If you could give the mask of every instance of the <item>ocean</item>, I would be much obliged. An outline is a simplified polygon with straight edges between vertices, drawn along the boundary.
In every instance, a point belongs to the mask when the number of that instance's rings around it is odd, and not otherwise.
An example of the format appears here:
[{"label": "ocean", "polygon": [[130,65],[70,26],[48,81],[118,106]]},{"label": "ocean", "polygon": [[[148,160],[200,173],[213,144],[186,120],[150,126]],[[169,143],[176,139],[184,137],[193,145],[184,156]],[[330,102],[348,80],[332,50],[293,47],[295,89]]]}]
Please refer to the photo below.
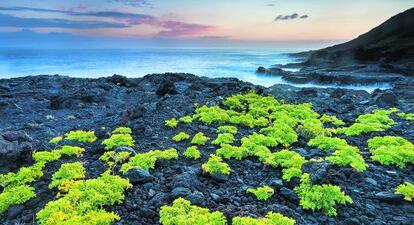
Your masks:
[{"label": "ocean", "polygon": [[[0,49],[0,78],[7,78],[33,75],[54,74],[65,75],[73,77],[82,77],[93,78],[110,76],[114,74],[118,74],[130,77],[141,77],[147,74],[170,72],[179,72],[192,73],[197,75],[216,78],[221,77],[235,77],[248,82],[268,87],[278,83],[288,83],[276,76],[255,74],[257,67],[262,66],[267,67],[277,64],[285,64],[299,61],[285,53],[298,52],[298,49],[279,49],[263,48],[261,49],[89,49],[61,50],[23,49]],[[387,88],[383,83],[379,86],[374,85],[366,86],[342,86],[343,88],[360,89],[371,91],[376,88]],[[308,87],[329,87],[310,84],[295,86]]]}]

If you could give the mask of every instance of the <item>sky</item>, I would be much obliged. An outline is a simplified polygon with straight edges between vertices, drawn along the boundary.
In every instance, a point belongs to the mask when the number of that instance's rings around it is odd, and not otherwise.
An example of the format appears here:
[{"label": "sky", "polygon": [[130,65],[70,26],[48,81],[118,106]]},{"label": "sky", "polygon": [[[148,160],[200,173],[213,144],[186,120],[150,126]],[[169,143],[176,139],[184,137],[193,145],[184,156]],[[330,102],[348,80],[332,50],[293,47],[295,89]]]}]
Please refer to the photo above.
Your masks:
[{"label": "sky", "polygon": [[44,0],[40,1],[24,0],[0,0],[0,47],[50,47],[65,48],[88,47],[128,47],[185,45],[192,46],[242,44],[261,44],[282,43],[286,44],[305,43],[305,44],[339,42],[352,39],[373,28],[392,16],[414,6],[414,0],[265,0],[105,0]]}]

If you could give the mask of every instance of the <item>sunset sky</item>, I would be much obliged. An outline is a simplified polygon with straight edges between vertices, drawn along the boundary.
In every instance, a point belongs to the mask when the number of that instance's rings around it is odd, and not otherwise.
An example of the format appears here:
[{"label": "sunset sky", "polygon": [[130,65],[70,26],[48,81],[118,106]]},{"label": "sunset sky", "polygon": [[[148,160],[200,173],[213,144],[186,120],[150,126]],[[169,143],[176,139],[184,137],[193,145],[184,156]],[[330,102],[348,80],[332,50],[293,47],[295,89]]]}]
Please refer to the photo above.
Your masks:
[{"label": "sunset sky", "polygon": [[124,41],[128,44],[133,41],[147,43],[155,40],[159,42],[184,41],[195,43],[217,42],[224,41],[255,42],[329,41],[342,41],[351,39],[378,25],[390,17],[409,8],[414,7],[414,1],[410,0],[288,0],[193,0],[95,0],[69,1],[47,0],[38,1],[20,0],[1,0],[0,5],[0,36],[1,46],[10,46],[29,45],[30,40],[35,41],[64,39],[76,44],[93,40],[107,44]]}]

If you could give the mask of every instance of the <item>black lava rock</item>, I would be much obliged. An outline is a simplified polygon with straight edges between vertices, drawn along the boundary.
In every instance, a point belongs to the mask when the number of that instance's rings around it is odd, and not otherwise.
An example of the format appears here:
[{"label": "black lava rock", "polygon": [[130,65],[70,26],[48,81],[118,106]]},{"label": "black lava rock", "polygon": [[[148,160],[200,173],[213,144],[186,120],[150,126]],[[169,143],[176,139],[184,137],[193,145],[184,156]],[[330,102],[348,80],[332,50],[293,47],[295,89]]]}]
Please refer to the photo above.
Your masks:
[{"label": "black lava rock", "polygon": [[142,184],[150,182],[154,179],[152,175],[150,174],[148,170],[143,169],[139,168],[134,168],[129,170],[125,173],[125,177],[129,178],[130,182],[140,184]]}]

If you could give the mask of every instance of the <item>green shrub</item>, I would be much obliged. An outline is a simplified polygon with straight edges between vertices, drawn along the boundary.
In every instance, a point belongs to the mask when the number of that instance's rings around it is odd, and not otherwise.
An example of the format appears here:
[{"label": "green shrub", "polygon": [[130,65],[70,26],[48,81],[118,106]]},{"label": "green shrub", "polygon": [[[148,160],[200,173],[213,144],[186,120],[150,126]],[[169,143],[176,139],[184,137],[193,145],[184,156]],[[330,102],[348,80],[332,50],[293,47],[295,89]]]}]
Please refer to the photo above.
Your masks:
[{"label": "green shrub", "polygon": [[351,146],[342,146],[330,156],[326,158],[329,161],[340,166],[350,166],[356,170],[360,172],[365,171],[368,166],[360,153],[359,149],[355,147]]},{"label": "green shrub", "polygon": [[276,139],[272,137],[266,136],[261,134],[253,133],[247,137],[243,137],[241,141],[243,143],[247,141],[249,141],[255,143],[256,145],[260,145],[268,147],[275,147],[278,143]]},{"label": "green shrub", "polygon": [[336,150],[342,147],[347,146],[348,146],[348,144],[346,140],[334,137],[328,137],[323,135],[319,135],[312,139],[308,142],[308,146],[315,147],[319,148],[325,151],[332,150]]},{"label": "green shrub", "polygon": [[178,122],[175,118],[171,118],[173,119],[165,120],[165,126],[167,126],[171,128],[176,128],[178,124]]},{"label": "green shrub", "polygon": [[132,129],[128,127],[119,127],[117,128],[111,132],[114,134],[132,134]]},{"label": "green shrub", "polygon": [[191,144],[200,145],[205,145],[205,144],[209,139],[210,141],[210,138],[205,136],[204,135],[202,132],[198,132],[193,138],[191,142]]},{"label": "green shrub", "polygon": [[195,112],[194,118],[199,120],[206,124],[219,123],[225,123],[229,121],[230,117],[227,111],[217,106],[209,107],[205,105],[201,107],[196,109]]},{"label": "green shrub", "polygon": [[55,151],[58,151],[61,155],[72,156],[77,156],[77,157],[81,156],[85,149],[80,147],[74,146],[64,145],[66,146],[63,146],[59,149]]},{"label": "green shrub", "polygon": [[248,139],[244,139],[242,143],[242,147],[246,149],[247,153],[247,155],[251,156],[255,156],[259,158],[259,161],[264,162],[269,154],[271,154],[271,152],[266,146],[258,145],[254,143]]},{"label": "green shrub", "polygon": [[192,117],[190,116],[183,116],[185,117],[181,117],[179,120],[180,122],[187,123],[192,123],[193,121]]},{"label": "green shrub", "polygon": [[158,150],[150,151],[146,153],[140,154],[136,154],[135,156],[130,158],[128,162],[123,164],[121,168],[121,171],[125,173],[126,172],[130,169],[134,168],[149,169],[154,169],[156,161],[160,159],[169,160],[178,158],[178,154],[176,150],[177,149],[172,148],[162,151]]},{"label": "green shrub", "polygon": [[186,224],[191,225],[224,225],[227,223],[226,219],[222,213],[217,211],[216,212],[212,212],[208,209],[192,205],[190,202],[182,198],[178,198],[173,202],[172,206],[162,206],[160,210],[160,223],[163,225],[182,225]]},{"label": "green shrub", "polygon": [[228,107],[233,110],[245,110],[245,104],[244,104],[240,101],[243,97],[242,95],[238,94],[239,95],[230,96],[232,97],[228,97],[221,103],[224,105]]},{"label": "green shrub", "polygon": [[0,185],[6,188],[14,187],[29,184],[35,181],[44,175],[42,171],[43,168],[45,164],[43,163],[37,163],[29,167],[21,167],[17,173],[10,172],[6,174],[1,174],[0,177]]},{"label": "green shrub", "polygon": [[248,156],[248,150],[244,147],[242,147],[232,146],[228,144],[225,144],[221,145],[221,148],[217,149],[216,154],[221,157],[228,159],[235,158],[233,159],[240,160]]},{"label": "green shrub", "polygon": [[125,189],[132,187],[128,180],[120,177],[111,175],[107,172],[95,179],[91,179],[77,182],[67,194],[62,197],[48,203],[46,205],[43,209],[36,214],[37,222],[40,225],[59,225],[63,224],[74,225],[110,225],[113,221],[121,219],[115,213],[104,211],[103,207],[123,202],[122,201],[125,197],[123,193]]},{"label": "green shrub", "polygon": [[195,159],[197,159],[201,157],[200,151],[199,151],[197,146],[191,146],[187,148],[184,152],[185,153],[183,153],[186,158]]},{"label": "green shrub", "polygon": [[104,140],[102,143],[102,144],[106,150],[112,150],[118,147],[124,146],[128,146],[130,147],[134,146],[134,142],[133,138],[130,134],[124,133],[120,133],[118,134],[112,134],[109,138]]},{"label": "green shrub", "polygon": [[77,180],[85,178],[85,169],[81,163],[79,162],[73,162],[75,163],[70,163],[62,164],[59,170],[55,172],[52,176],[52,181],[49,185],[49,189],[55,188],[65,182],[73,180]]},{"label": "green shrub", "polygon": [[275,122],[272,127],[269,127],[261,129],[260,132],[268,136],[269,137],[274,138],[278,144],[281,144],[286,147],[296,142],[297,142],[298,138],[297,134],[293,128],[285,123],[279,122]]},{"label": "green shrub", "polygon": [[414,196],[414,185],[408,182],[404,182],[404,184],[399,185],[396,189],[396,194],[400,194],[404,195],[404,199],[411,202],[413,200]]},{"label": "green shrub", "polygon": [[238,130],[237,127],[228,125],[224,125],[226,126],[221,126],[217,127],[217,132],[220,133],[229,133],[234,135],[237,134]]},{"label": "green shrub", "polygon": [[226,175],[230,174],[230,168],[228,164],[223,162],[222,158],[213,154],[211,154],[207,163],[202,164],[202,167],[203,171],[212,174],[226,174]]},{"label": "green shrub", "polygon": [[342,126],[346,124],[341,120],[337,118],[337,117],[333,115],[329,115],[323,114],[320,119],[321,122],[326,123],[330,123],[336,126]]},{"label": "green shrub", "polygon": [[230,117],[230,123],[236,124],[249,127],[252,128],[255,126],[255,120],[253,116],[249,114],[242,114],[240,115],[235,115]]},{"label": "green shrub", "polygon": [[325,130],[321,121],[317,119],[309,119],[305,121],[301,121],[300,124],[297,129],[298,134],[308,140],[317,136],[320,135],[324,134]]},{"label": "green shrub", "polygon": [[188,140],[190,137],[187,133],[183,132],[181,132],[179,133],[172,138],[175,142],[179,142],[183,140]]},{"label": "green shrub", "polygon": [[318,210],[322,210],[326,215],[331,216],[337,216],[336,207],[335,209],[336,204],[343,204],[352,203],[352,199],[348,196],[337,186],[324,184],[322,185],[312,185],[309,174],[303,174],[301,178],[301,184],[293,189],[297,194],[300,200],[300,205],[305,209]]},{"label": "green shrub", "polygon": [[397,113],[397,117],[398,116],[405,119],[405,120],[410,121],[414,121],[414,113],[405,113],[401,112],[403,113]]},{"label": "green shrub", "polygon": [[302,166],[306,161],[304,157],[303,157],[299,154],[295,152],[287,150],[283,150],[281,151],[269,154],[265,157],[265,164],[275,167],[281,166],[283,168],[282,171],[283,175],[282,178],[287,181],[289,181],[294,177],[300,177],[302,174],[301,168]]},{"label": "green shrub", "polygon": [[46,163],[54,161],[60,158],[61,156],[61,155],[60,151],[34,151],[32,154],[33,159],[38,163]]},{"label": "green shrub", "polygon": [[34,188],[26,185],[19,185],[21,186],[16,186],[5,190],[1,193],[0,194],[0,215],[7,211],[8,208],[14,205],[17,205],[22,204],[31,199],[35,197],[36,195],[34,191]]},{"label": "green shrub", "polygon": [[265,186],[258,187],[257,189],[250,188],[246,190],[247,193],[251,193],[251,194],[255,195],[258,200],[265,201],[271,197],[274,193],[274,190],[270,187],[265,185]]},{"label": "green shrub", "polygon": [[99,159],[103,161],[108,163],[109,167],[111,168],[119,163],[125,162],[129,158],[131,154],[130,152],[122,151],[123,152],[108,151],[101,155],[101,156]]},{"label": "green shrub", "polygon": [[375,110],[369,114],[361,115],[357,118],[355,123],[349,127],[343,128],[338,129],[338,133],[347,135],[348,136],[357,136],[363,133],[368,133],[376,131],[383,131],[389,128],[395,124],[395,121],[388,116],[392,113],[398,111],[397,109],[392,109],[388,110]]},{"label": "green shrub", "polygon": [[235,139],[233,135],[234,134],[228,133],[220,133],[222,134],[218,134],[217,138],[213,141],[211,143],[215,145],[231,144],[234,143]]},{"label": "green shrub", "polygon": [[62,136],[58,136],[53,138],[49,141],[49,143],[54,144],[56,144],[63,140],[63,137]]},{"label": "green shrub", "polygon": [[414,164],[414,146],[412,143],[401,137],[393,136],[385,136],[383,137],[375,137],[368,140],[368,145],[372,154],[371,159],[377,161],[384,165],[395,165],[401,168],[405,168],[408,163]]},{"label": "green shrub", "polygon": [[80,142],[87,142],[92,143],[96,141],[97,140],[97,136],[96,138],[94,131],[88,131],[78,130],[76,131],[70,131],[69,133],[65,134],[65,138],[69,140]]},{"label": "green shrub", "polygon": [[268,212],[266,216],[263,218],[258,218],[258,219],[250,217],[234,217],[232,220],[232,224],[235,225],[293,225],[295,224],[295,220],[284,216],[280,213]]}]

